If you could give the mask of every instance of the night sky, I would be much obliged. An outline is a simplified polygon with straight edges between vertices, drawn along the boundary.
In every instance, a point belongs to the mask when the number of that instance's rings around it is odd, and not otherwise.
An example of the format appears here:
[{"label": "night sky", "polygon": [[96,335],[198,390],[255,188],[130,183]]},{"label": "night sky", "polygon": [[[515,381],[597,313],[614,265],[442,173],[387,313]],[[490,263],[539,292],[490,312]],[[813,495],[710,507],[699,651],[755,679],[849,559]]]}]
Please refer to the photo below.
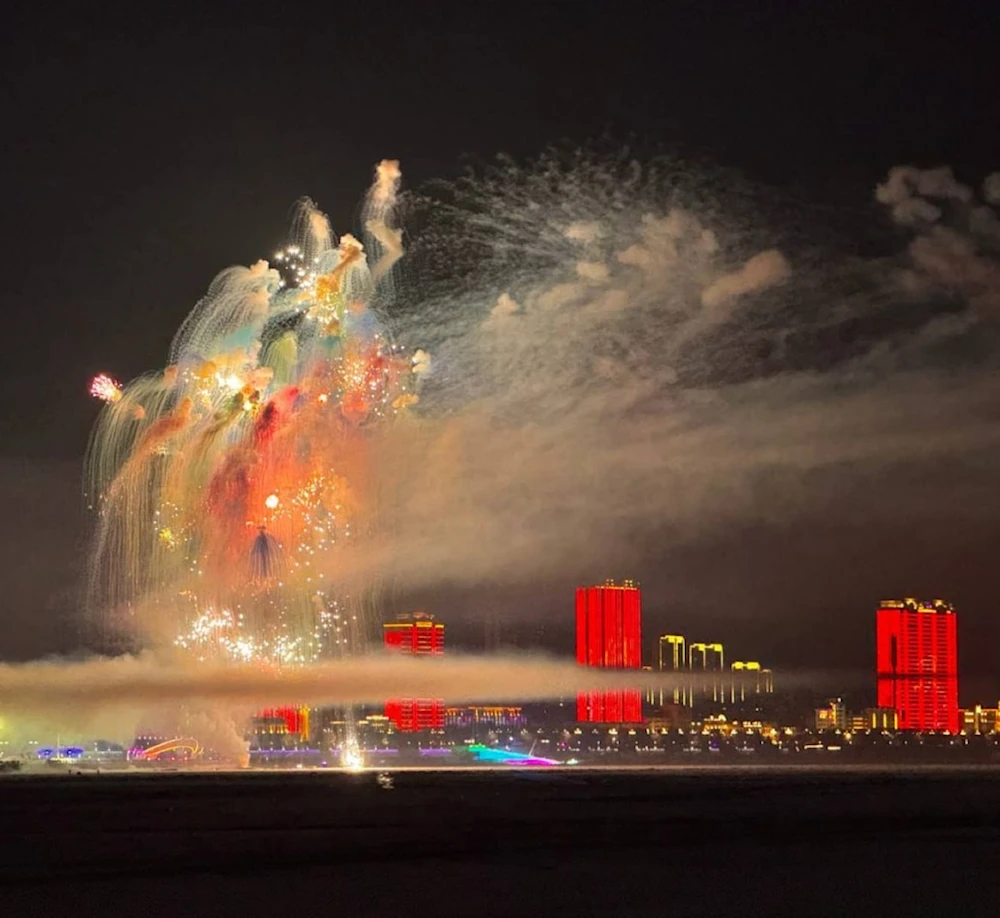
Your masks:
[{"label": "night sky", "polygon": [[[408,186],[458,174],[464,162],[506,153],[530,157],[552,142],[617,137],[639,150],[670,151],[735,170],[747,178],[845,215],[870,206],[874,187],[896,163],[949,164],[971,185],[1000,166],[1000,129],[995,102],[1000,13],[984,13],[982,4],[842,4],[730,3],[588,3],[337,5],[156,18],[137,12],[116,19],[88,6],[57,22],[43,8],[7,20],[3,54],[3,222],[4,410],[0,419],[0,493],[3,497],[0,659],[74,650],[79,640],[73,617],[84,530],[79,465],[98,406],[86,393],[89,377],[104,369],[122,380],[163,365],[173,332],[220,268],[264,257],[281,243],[294,200],[311,195],[342,229],[354,222],[375,161],[398,157]],[[735,657],[760,658],[777,668],[870,668],[875,605],[884,595],[946,596],[959,606],[965,701],[997,699],[1000,687],[996,663],[997,523],[953,524],[945,515],[919,521],[842,514],[791,527],[766,522],[731,529],[662,557],[653,547],[629,572],[646,586],[646,635],[668,630],[726,643]],[[506,633],[527,645],[536,635],[550,650],[569,650],[572,582],[428,593],[457,636],[482,643],[481,613],[465,614],[471,606],[502,618]]]}]

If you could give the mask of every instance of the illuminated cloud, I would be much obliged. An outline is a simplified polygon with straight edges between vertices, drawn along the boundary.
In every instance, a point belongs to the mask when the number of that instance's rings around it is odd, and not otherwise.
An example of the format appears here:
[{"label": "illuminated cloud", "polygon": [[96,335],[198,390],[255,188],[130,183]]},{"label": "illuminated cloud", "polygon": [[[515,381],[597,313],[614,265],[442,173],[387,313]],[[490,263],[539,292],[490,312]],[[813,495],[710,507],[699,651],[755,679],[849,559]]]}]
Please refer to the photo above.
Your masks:
[{"label": "illuminated cloud", "polygon": [[[403,496],[393,541],[384,551],[354,559],[358,570],[390,570],[404,588],[444,583],[522,582],[621,564],[655,544],[663,552],[739,520],[789,518],[811,512],[827,498],[804,484],[818,475],[876,477],[892,463],[954,468],[998,442],[989,408],[1000,387],[986,367],[940,370],[922,363],[921,350],[944,335],[965,334],[970,319],[933,315],[924,325],[872,343],[838,363],[821,344],[840,324],[862,323],[899,290],[890,288],[883,263],[863,265],[833,255],[795,267],[769,239],[764,221],[749,214],[728,214],[725,194],[678,198],[669,185],[629,186],[634,199],[622,207],[621,186],[613,168],[588,167],[586,183],[571,171],[563,187],[554,181],[551,164],[534,175],[505,171],[501,179],[463,186],[469,219],[445,226],[433,245],[497,253],[429,303],[414,304],[411,332],[416,340],[437,341],[444,372],[418,426],[390,448],[384,470],[397,478],[392,492]],[[959,282],[963,264],[977,268],[961,282],[989,288],[994,274],[989,260],[976,265],[962,240],[921,233],[923,242],[907,260],[913,298],[932,296],[935,286]],[[965,208],[974,204],[947,171],[926,176],[895,172],[888,200],[913,200],[919,190],[932,191]],[[748,361],[737,382],[727,382],[735,360]],[[837,296],[838,286],[855,290],[849,298]],[[594,273],[580,263],[608,268]],[[900,506],[913,506],[901,491]]]},{"label": "illuminated cloud", "polygon": [[978,202],[971,187],[958,182],[948,166],[923,171],[909,166],[898,166],[890,170],[887,180],[876,187],[876,199],[889,207],[894,220],[913,229],[916,234],[908,249],[911,268],[902,278],[904,288],[918,295],[939,291],[960,297],[982,316],[1000,316],[1000,270],[996,258],[1000,240],[1000,221],[991,204],[996,203],[1000,189],[1000,174],[995,173],[982,182],[984,203]]},{"label": "illuminated cloud", "polygon": [[876,199],[890,208],[895,220],[905,225],[911,225],[922,221],[933,222],[941,216],[940,208],[926,199],[935,199],[943,201],[970,202],[974,194],[968,186],[957,182],[950,167],[944,166],[931,169],[921,169],[911,166],[900,165],[892,168],[885,182],[876,187]]},{"label": "illuminated cloud", "polygon": [[767,289],[782,283],[790,277],[792,268],[779,250],[769,250],[753,256],[738,270],[721,277],[704,290],[701,297],[702,304],[709,308],[713,308],[731,299]]}]

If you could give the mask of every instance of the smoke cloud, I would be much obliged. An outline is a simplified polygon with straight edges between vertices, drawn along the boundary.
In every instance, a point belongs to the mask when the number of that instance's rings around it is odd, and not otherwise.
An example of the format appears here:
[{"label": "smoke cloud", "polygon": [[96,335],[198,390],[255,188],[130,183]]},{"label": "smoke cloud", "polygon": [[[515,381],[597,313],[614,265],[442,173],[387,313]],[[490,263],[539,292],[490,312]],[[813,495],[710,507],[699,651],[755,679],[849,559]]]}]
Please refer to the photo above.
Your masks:
[{"label": "smoke cloud", "polygon": [[[554,156],[528,169],[509,164],[453,187],[431,202],[423,234],[416,229],[395,317],[403,342],[432,354],[418,416],[394,430],[380,470],[395,496],[391,541],[356,559],[356,571],[388,571],[405,587],[442,583],[525,582],[539,576],[604,575],[734,522],[830,513],[842,485],[863,480],[880,493],[888,512],[933,498],[906,490],[895,472],[923,468],[959,477],[999,442],[996,348],[985,324],[1000,291],[992,209],[945,169],[895,168],[875,193],[893,220],[915,235],[906,251],[866,262],[769,229],[767,211],[754,212],[740,195],[667,166],[651,169]],[[947,504],[947,487],[932,499]]]},{"label": "smoke cloud", "polygon": [[983,202],[978,201],[972,188],[957,181],[949,167],[922,170],[909,166],[898,166],[890,171],[887,181],[876,189],[876,200],[889,206],[895,222],[914,228],[917,234],[908,249],[913,272],[904,277],[911,291],[924,295],[936,291],[960,298],[982,315],[994,318],[1000,314],[1000,265],[996,262],[1000,249],[1000,220],[992,206],[1000,200],[1000,174],[994,173],[983,181]]},{"label": "smoke cloud", "polygon": [[703,307],[712,308],[733,298],[763,290],[782,282],[790,276],[791,269],[787,261],[780,251],[771,250],[752,257],[739,270],[722,276],[703,291],[701,297]]},{"label": "smoke cloud", "polygon": [[[812,237],[808,212],[789,219],[766,194],[679,165],[554,154],[526,167],[504,162],[456,184],[405,198],[406,247],[395,230],[381,241],[390,293],[374,304],[392,335],[412,357],[421,385],[419,402],[387,430],[372,434],[371,477],[378,483],[380,531],[320,573],[339,588],[359,594],[376,580],[403,594],[445,584],[481,586],[643,575],[642,565],[739,524],[889,514],[915,521],[936,516],[992,518],[997,509],[994,451],[1000,439],[997,325],[1000,173],[990,175],[976,192],[947,169],[893,168],[874,192],[884,253],[867,259],[828,243],[820,226]],[[386,229],[377,205],[401,179],[392,166],[372,194],[373,233]],[[257,268],[227,275],[226,284],[252,285]],[[168,646],[178,634],[172,619],[154,637]]]},{"label": "smoke cloud", "polygon": [[215,737],[238,736],[231,726],[258,710],[276,705],[342,706],[383,703],[386,697],[442,697],[455,704],[487,700],[494,702],[521,702],[571,696],[580,691],[622,688],[671,688],[683,684],[684,677],[622,671],[585,669],[567,661],[531,656],[464,657],[460,655],[428,660],[376,655],[296,668],[269,671],[256,667],[169,660],[148,653],[135,656],[0,665],[0,708],[51,730],[96,731],[130,738],[136,722],[155,723],[159,711],[176,721],[176,710],[183,705],[196,710],[198,735]]}]

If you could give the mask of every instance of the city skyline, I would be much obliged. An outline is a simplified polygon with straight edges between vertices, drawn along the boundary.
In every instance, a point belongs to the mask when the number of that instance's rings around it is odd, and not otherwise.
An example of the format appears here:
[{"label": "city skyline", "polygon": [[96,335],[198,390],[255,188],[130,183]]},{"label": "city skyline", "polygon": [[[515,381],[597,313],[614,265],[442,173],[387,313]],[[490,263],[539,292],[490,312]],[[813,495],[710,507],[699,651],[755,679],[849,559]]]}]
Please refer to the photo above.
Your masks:
[{"label": "city skyline", "polygon": [[[288,706],[261,710],[251,719],[249,761],[266,766],[353,749],[359,763],[366,756],[407,755],[450,757],[467,747],[482,762],[557,764],[559,760],[532,755],[537,743],[555,744],[549,755],[629,753],[631,740],[623,748],[617,734],[643,735],[661,754],[685,735],[722,738],[747,754],[759,750],[761,741],[777,747],[785,736],[785,752],[841,751],[868,736],[891,758],[892,737],[942,735],[960,738],[964,750],[970,738],[1000,734],[1000,702],[958,707],[958,615],[946,600],[883,600],[877,604],[874,677],[876,701],[860,710],[837,696],[813,711],[797,710],[775,696],[774,673],[756,661],[729,661],[721,642],[686,641],[681,635],[660,635],[655,666],[646,665],[641,655],[642,595],[640,584],[627,580],[577,588],[574,615],[577,665],[604,669],[673,671],[686,678],[674,694],[644,690],[595,691],[528,707],[484,701],[473,705],[450,705],[442,699],[394,698],[380,707],[364,706],[345,717],[344,709]],[[43,761],[160,764],[219,756],[216,750],[204,747],[195,729],[190,736],[138,735],[128,750],[103,740],[64,747],[36,743],[33,757]],[[383,645],[391,653],[433,658],[444,653],[445,623],[422,609],[382,623]],[[527,753],[511,750],[511,744],[535,736]],[[655,748],[635,740],[635,752]],[[478,742],[485,738],[494,746],[494,753]],[[393,735],[412,738],[394,745]]]}]

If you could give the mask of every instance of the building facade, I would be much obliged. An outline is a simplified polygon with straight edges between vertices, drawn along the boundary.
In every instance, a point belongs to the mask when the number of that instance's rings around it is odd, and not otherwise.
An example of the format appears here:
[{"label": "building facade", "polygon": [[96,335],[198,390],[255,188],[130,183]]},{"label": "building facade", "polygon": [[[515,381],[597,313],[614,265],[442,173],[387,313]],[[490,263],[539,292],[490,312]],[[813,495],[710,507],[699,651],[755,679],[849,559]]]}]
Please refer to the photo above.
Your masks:
[{"label": "building facade", "polygon": [[[443,623],[435,621],[433,616],[420,612],[398,616],[397,621],[383,624],[383,642],[386,649],[398,653],[421,656],[440,655],[444,653],[445,628]],[[385,714],[398,732],[410,732],[443,728],[445,724],[445,708],[443,699],[407,698],[394,698],[386,701]]]},{"label": "building facade", "polygon": [[761,694],[765,690],[763,672],[760,662],[755,661],[734,661],[730,666],[732,677],[730,689],[730,703],[745,702],[748,697]]},{"label": "building facade", "polygon": [[307,741],[310,737],[310,709],[306,707],[281,707],[279,708],[267,709],[259,713],[255,719],[255,723],[262,732],[294,736]]},{"label": "building facade", "polygon": [[698,705],[704,709],[718,710],[726,701],[728,680],[726,669],[723,643],[692,642],[688,648],[688,661],[691,674],[691,706]]},{"label": "building facade", "polygon": [[[685,675],[687,668],[687,656],[685,639],[683,635],[662,634],[658,642],[658,668],[661,673],[669,672],[681,676]],[[681,705],[688,705],[690,692],[687,681],[675,687],[667,693],[660,691],[659,696],[660,704],[671,703]]]},{"label": "building facade", "polygon": [[[576,593],[576,657],[578,664],[589,667],[639,670],[641,666],[641,590],[634,582],[626,580],[621,586],[608,580],[603,586],[579,587]],[[583,722],[606,723],[642,723],[642,697],[639,689],[580,693],[577,699],[577,720]]]},{"label": "building facade", "polygon": [[490,729],[521,729],[526,725],[527,721],[522,706],[496,705],[474,705],[462,707],[447,707],[444,713],[446,726],[463,728],[474,727],[482,727]]},{"label": "building facade", "polygon": [[815,710],[815,730],[820,731],[845,731],[849,729],[849,717],[846,706],[842,698],[828,699],[826,706]]},{"label": "building facade", "polygon": [[876,613],[877,703],[879,708],[890,708],[896,711],[899,730],[958,732],[960,727],[958,700],[957,616],[953,607],[942,600],[922,602],[912,599],[882,601]]},{"label": "building facade", "polygon": [[985,708],[977,703],[973,708],[962,710],[961,715],[962,731],[968,735],[993,735],[1000,732],[1000,703],[997,707]]}]

